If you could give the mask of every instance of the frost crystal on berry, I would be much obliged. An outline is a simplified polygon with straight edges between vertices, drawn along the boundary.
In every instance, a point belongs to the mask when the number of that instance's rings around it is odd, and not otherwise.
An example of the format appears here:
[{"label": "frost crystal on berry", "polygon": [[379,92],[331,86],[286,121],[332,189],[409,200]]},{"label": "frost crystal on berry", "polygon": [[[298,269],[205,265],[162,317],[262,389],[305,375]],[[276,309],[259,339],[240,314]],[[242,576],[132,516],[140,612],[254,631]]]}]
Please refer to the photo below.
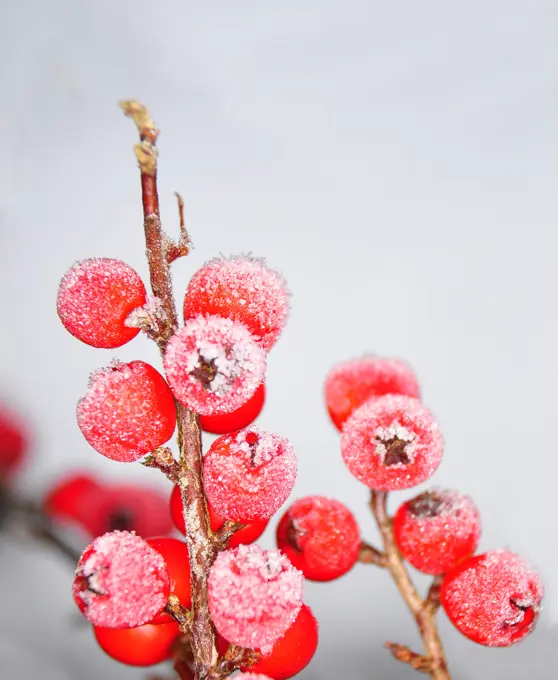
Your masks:
[{"label": "frost crystal on berry", "polygon": [[116,531],[97,538],[86,549],[79,560],[73,585],[74,599],[87,619],[94,625],[110,628],[127,628],[142,625],[157,616],[165,607],[170,590],[169,574],[163,557],[144,540],[132,533]]},{"label": "frost crystal on berry", "polygon": [[242,546],[221,552],[217,557],[211,569],[208,582],[209,603],[212,619],[219,633],[231,643],[250,648],[267,648],[278,640],[294,622],[302,606],[304,576],[294,568],[288,559],[277,550],[266,551],[256,545]]},{"label": "frost crystal on berry", "polygon": [[226,518],[243,523],[249,523],[270,518],[288,498],[296,480],[297,460],[295,450],[287,439],[276,434],[264,431],[253,426],[232,434],[223,436],[214,441],[204,459],[204,486],[208,501],[216,512]]},{"label": "frost crystal on berry", "polygon": [[255,673],[240,673],[235,676],[235,680],[273,680],[268,676],[264,675]]},{"label": "frost crystal on berry", "polygon": [[443,453],[443,439],[440,431],[430,412],[416,399],[402,395],[386,395],[368,401],[351,415],[344,425],[341,440],[341,451],[345,463],[353,475],[372,489],[385,491],[403,489],[418,485],[430,477],[440,464]]},{"label": "frost crystal on berry", "polygon": [[199,315],[215,315],[228,318],[241,323],[247,327],[262,347],[267,351],[275,344],[283,329],[287,319],[289,308],[289,295],[284,281],[278,273],[267,266],[265,260],[245,257],[217,258],[209,261],[192,277],[185,295],[184,306],[184,317],[186,321]]},{"label": "frost crystal on berry", "polygon": [[204,317],[200,316],[187,322],[184,327],[173,336],[168,344],[164,359],[165,373],[176,398],[190,409],[201,415],[214,415],[231,412],[239,408],[250,399],[264,378],[266,366],[266,355],[246,327],[235,321],[215,316]]}]

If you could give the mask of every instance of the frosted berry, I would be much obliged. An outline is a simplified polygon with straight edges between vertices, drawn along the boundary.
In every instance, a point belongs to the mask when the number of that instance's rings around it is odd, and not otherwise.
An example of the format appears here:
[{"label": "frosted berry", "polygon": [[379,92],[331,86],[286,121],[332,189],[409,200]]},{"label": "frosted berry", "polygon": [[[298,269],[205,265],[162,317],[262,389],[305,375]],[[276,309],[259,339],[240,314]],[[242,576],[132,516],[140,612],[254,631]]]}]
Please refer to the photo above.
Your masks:
[{"label": "frosted berry", "polygon": [[102,455],[121,462],[133,462],[166,442],[173,434],[176,423],[176,409],[172,394],[163,377],[150,365],[141,361],[134,361],[129,363],[116,362],[92,375],[87,393],[78,403],[77,412],[78,425],[89,444]]},{"label": "frosted berry", "polygon": [[295,501],[279,522],[277,529],[277,545],[296,567],[302,571],[307,579],[318,581],[328,581],[338,578],[350,570],[357,561],[361,542],[359,528],[352,512],[337,500],[320,496],[310,496]]},{"label": "frosted berry", "polygon": [[[264,532],[268,524],[268,519],[251,523],[246,525],[241,529],[235,532],[228,542],[227,547],[232,548],[242,544],[250,544],[257,540]],[[175,526],[182,534],[186,535],[185,523],[183,513],[183,508],[180,489],[176,484],[171,494],[170,505],[170,514]],[[218,532],[226,521],[226,519],[214,511],[210,505],[208,505],[208,511],[210,523],[210,527],[213,532]]]},{"label": "frosted berry", "polygon": [[211,616],[217,630],[224,638],[234,644],[250,648],[264,649],[276,642],[294,622],[302,606],[304,576],[277,550],[267,551],[256,545],[242,546],[219,553],[210,571],[208,582],[209,604]]},{"label": "frosted berry", "polygon": [[507,550],[489,552],[475,556],[461,562],[444,576],[441,588],[441,603],[447,615],[460,632],[473,641],[489,647],[507,647],[517,642],[533,631],[538,618],[543,594],[543,588],[539,575],[517,555]]},{"label": "frosted berry", "polygon": [[304,603],[295,621],[267,654],[263,654],[257,662],[249,667],[252,672],[264,674],[275,680],[286,680],[298,674],[310,663],[316,651],[318,643],[318,624],[309,607]]},{"label": "frosted berry", "polygon": [[77,263],[68,270],[62,279],[58,290],[57,305],[58,314],[64,326],[73,336],[91,346],[102,348],[115,348],[123,345],[135,337],[139,332],[138,328],[128,327],[125,322],[132,310],[146,304],[146,291],[141,279],[135,270],[120,260],[108,258],[90,258]]},{"label": "frosted berry", "polygon": [[296,454],[288,440],[276,434],[264,431],[252,426],[236,433],[220,437],[212,443],[204,459],[204,486],[208,501],[215,511],[224,517],[242,523],[249,523],[270,518],[286,500],[291,492],[296,478],[297,464]]},{"label": "frosted berry", "polygon": [[229,259],[217,258],[208,262],[192,277],[186,292],[184,302],[184,317],[186,321],[199,315],[215,315],[228,318],[245,325],[263,348],[267,351],[275,344],[285,325],[289,309],[289,295],[284,281],[278,273],[268,267],[264,260],[244,257],[234,257]]},{"label": "frosted berry", "polygon": [[200,416],[200,426],[203,431],[213,434],[226,434],[234,432],[249,426],[259,415],[262,410],[265,400],[265,386],[263,381],[256,390],[252,397],[242,406],[238,409],[230,413],[220,415]]},{"label": "frosted berry", "polygon": [[43,508],[46,514],[54,520],[79,524],[83,527],[90,518],[90,504],[95,501],[97,495],[103,494],[105,489],[96,479],[86,472],[75,472],[58,480],[54,486],[49,489],[43,501]]},{"label": "frosted berry", "polygon": [[28,446],[28,436],[25,428],[20,418],[10,409],[4,405],[0,404],[0,479],[8,476],[19,468],[24,459]]},{"label": "frosted berry", "polygon": [[387,491],[405,489],[422,483],[434,473],[441,461],[443,453],[443,440],[440,430],[431,413],[416,399],[402,395],[386,395],[369,401],[355,411],[345,423],[341,439],[341,449],[344,462],[355,477],[372,489]]},{"label": "frosted berry", "polygon": [[120,629],[98,627],[94,625],[93,630],[97,642],[102,650],[114,660],[127,665],[139,667],[145,667],[161,663],[172,657],[173,644],[179,635],[179,628],[176,622],[159,625],[147,624],[132,628]]},{"label": "frosted berry", "polygon": [[93,625],[111,628],[124,628],[138,626],[150,621],[164,610],[170,591],[170,580],[164,558],[143,539],[133,533],[116,531],[97,538],[84,551],[78,563],[73,586],[73,596],[82,613]]},{"label": "frosted berry", "polygon": [[395,514],[393,521],[393,526],[396,542],[404,558],[417,569],[425,573],[435,575],[446,572],[461,560],[471,555],[476,551],[480,537],[481,529],[480,514],[470,498],[466,495],[456,491],[436,490],[426,491],[401,505]]},{"label": "frosted berry", "polygon": [[213,316],[192,319],[172,337],[168,344],[164,359],[165,373],[176,398],[191,410],[201,415],[217,415],[232,412],[239,408],[251,398],[264,378],[266,367],[266,355],[246,328],[237,321]]},{"label": "frosted berry", "polygon": [[412,370],[403,362],[399,360],[370,356],[346,361],[338,364],[331,369],[326,378],[325,385],[325,396],[326,404],[330,417],[337,428],[341,430],[344,423],[351,414],[369,399],[389,394],[403,394],[418,399],[420,395],[420,389],[416,378]]},{"label": "frosted berry", "polygon": [[251,673],[240,673],[235,676],[235,680],[274,680],[268,676],[260,674]]},{"label": "frosted berry", "polygon": [[[162,555],[166,564],[170,581],[170,592],[178,598],[183,606],[191,608],[191,600],[190,565],[187,545],[182,541],[172,538],[163,537],[146,540],[149,545]],[[173,620],[169,613],[163,612],[154,618],[151,622],[156,624],[167,623]]]}]

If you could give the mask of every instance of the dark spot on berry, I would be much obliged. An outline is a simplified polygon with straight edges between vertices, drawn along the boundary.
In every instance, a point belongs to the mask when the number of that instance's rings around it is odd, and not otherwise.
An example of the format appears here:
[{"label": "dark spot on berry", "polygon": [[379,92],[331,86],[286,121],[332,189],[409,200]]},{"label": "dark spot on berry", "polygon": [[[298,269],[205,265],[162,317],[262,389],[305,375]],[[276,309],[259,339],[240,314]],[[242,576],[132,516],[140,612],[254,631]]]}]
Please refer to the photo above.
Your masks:
[{"label": "dark spot on berry", "polygon": [[107,532],[118,531],[130,531],[134,529],[134,515],[127,510],[123,508],[122,509],[118,509],[110,513],[107,519]]},{"label": "dark spot on berry", "polygon": [[250,463],[251,467],[255,467],[255,458],[257,451],[257,446],[260,439],[258,434],[254,432],[248,432],[246,435],[245,440],[248,445],[250,449]]},{"label": "dark spot on berry", "polygon": [[297,552],[300,553],[303,551],[299,541],[304,532],[302,531],[300,526],[298,522],[294,519],[290,519],[287,526],[287,533],[286,535],[288,544]]},{"label": "dark spot on berry", "polygon": [[218,370],[214,359],[208,361],[199,355],[198,365],[190,373],[191,376],[202,385],[205,389],[209,389],[213,380],[217,374]]},{"label": "dark spot on berry", "polygon": [[426,492],[421,494],[409,502],[407,507],[410,514],[417,518],[433,518],[438,516],[444,500],[438,495],[433,492]]},{"label": "dark spot on berry", "polygon": [[99,596],[103,596],[107,594],[106,592],[99,589],[95,586],[94,581],[97,572],[93,572],[87,575],[82,573],[79,578],[79,588],[81,592],[87,591],[94,594]]},{"label": "dark spot on berry", "polygon": [[380,437],[376,437],[376,440],[384,445],[386,449],[386,452],[383,461],[383,466],[390,466],[398,464],[408,465],[411,461],[405,449],[409,442],[398,438],[397,436],[394,436],[389,439],[383,439]]}]

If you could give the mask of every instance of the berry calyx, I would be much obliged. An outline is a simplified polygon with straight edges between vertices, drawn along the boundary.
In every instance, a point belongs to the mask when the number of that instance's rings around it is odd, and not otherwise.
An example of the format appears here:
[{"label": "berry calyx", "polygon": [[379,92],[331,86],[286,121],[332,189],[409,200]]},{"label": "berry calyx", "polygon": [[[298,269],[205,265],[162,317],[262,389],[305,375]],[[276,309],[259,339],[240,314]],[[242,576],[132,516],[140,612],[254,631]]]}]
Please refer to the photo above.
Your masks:
[{"label": "berry calyx", "polygon": [[359,528],[352,512],[337,500],[320,496],[310,496],[295,501],[282,518],[277,527],[277,546],[308,579],[316,581],[329,581],[337,578],[348,572],[357,561],[361,542]]},{"label": "berry calyx", "polygon": [[28,437],[23,424],[18,416],[4,405],[0,404],[0,480],[9,476],[19,468],[24,459],[28,446]]},{"label": "berry calyx", "polygon": [[344,462],[355,477],[372,489],[387,491],[406,489],[422,483],[432,475],[440,464],[443,453],[443,439],[438,426],[429,410],[416,399],[402,395],[386,395],[368,401],[351,415],[344,425],[341,440],[341,450]]},{"label": "berry calyx", "polygon": [[170,591],[170,580],[164,558],[143,539],[133,533],[116,531],[97,538],[84,551],[78,563],[73,586],[73,595],[76,603],[84,615],[93,625],[111,628],[127,628],[141,625],[150,621],[164,610]]},{"label": "berry calyx", "polygon": [[209,606],[212,619],[219,634],[231,643],[253,649],[257,648],[264,649],[278,640],[294,622],[302,606],[304,576],[294,568],[288,559],[277,550],[267,551],[256,545],[242,546],[219,553],[210,571],[208,583]]},{"label": "berry calyx", "polygon": [[[227,543],[227,548],[232,548],[244,544],[250,544],[257,540],[264,532],[268,524],[268,520],[261,520],[246,525],[234,533]],[[184,535],[186,535],[185,523],[183,513],[183,507],[180,489],[176,484],[171,494],[170,503],[170,514],[176,528]],[[211,531],[215,533],[219,531],[227,519],[216,513],[210,505],[208,505],[208,512]]]},{"label": "berry calyx", "polygon": [[266,367],[266,356],[246,327],[235,321],[215,316],[192,318],[173,336],[168,344],[164,358],[165,373],[175,397],[191,410],[201,415],[218,415],[232,412],[238,409],[252,397],[264,378]]},{"label": "berry calyx", "polygon": [[[159,538],[148,539],[147,542],[151,547],[161,554],[165,562],[169,576],[170,582],[170,594],[176,596],[184,607],[191,608],[191,602],[190,565],[187,545],[182,541],[172,538],[163,537]],[[159,624],[167,623],[174,620],[168,613],[162,612],[153,619],[150,623]]]},{"label": "berry calyx", "polygon": [[345,361],[334,366],[327,375],[324,388],[326,404],[330,417],[337,428],[341,430],[344,423],[353,412],[370,399],[388,394],[401,394],[416,398],[420,398],[420,388],[413,372],[403,361],[372,356],[366,356],[361,358]]},{"label": "berry calyx", "polygon": [[132,628],[118,629],[93,626],[93,631],[97,642],[102,650],[113,659],[128,666],[144,667],[156,665],[172,657],[173,644],[179,635],[179,626],[175,621],[161,625],[147,624]]},{"label": "berry calyx", "polygon": [[481,532],[480,514],[469,496],[455,491],[437,489],[424,492],[402,504],[394,515],[393,524],[395,539],[403,557],[418,570],[431,575],[443,574],[464,558],[471,556],[477,548]]},{"label": "berry calyx", "polygon": [[203,431],[213,434],[228,434],[245,428],[252,424],[259,415],[262,410],[265,400],[265,384],[262,382],[248,401],[238,409],[230,413],[218,415],[200,416],[200,426]]},{"label": "berry calyx", "polygon": [[[303,670],[311,661],[316,651],[318,643],[318,624],[311,610],[307,605],[303,604],[295,621],[267,654],[263,654],[257,662],[249,667],[252,672],[265,674],[274,680],[286,680],[293,677]],[[248,670],[246,667],[240,670]]]},{"label": "berry calyx", "polygon": [[58,290],[57,303],[58,314],[65,328],[75,337],[88,345],[100,348],[114,348],[122,346],[138,334],[139,329],[127,326],[125,322],[132,310],[145,304],[146,300],[146,291],[142,281],[136,271],[120,260],[109,258],[90,258],[77,263],[70,268],[63,277]]},{"label": "berry calyx", "polygon": [[533,631],[539,615],[543,593],[543,588],[539,575],[522,558],[507,550],[489,552],[464,560],[446,574],[441,585],[441,603],[449,618],[459,631],[474,642],[491,647],[507,647],[519,641]]},{"label": "berry calyx", "polygon": [[214,441],[204,459],[204,486],[209,504],[220,514],[229,519],[245,524],[268,519],[277,511],[286,500],[291,492],[296,478],[297,460],[293,447],[287,439],[276,434],[264,431],[252,426],[233,434],[223,436]]},{"label": "berry calyx", "polygon": [[230,319],[243,324],[251,333],[263,349],[267,351],[276,343],[285,325],[289,309],[289,295],[285,283],[279,274],[267,266],[265,260],[245,257],[233,257],[228,259],[218,258],[208,261],[192,278],[185,293],[184,306],[184,319],[187,321],[199,315],[215,315]]},{"label": "berry calyx", "polygon": [[163,377],[150,365],[142,361],[133,361],[129,363],[115,362],[92,375],[87,393],[79,402],[77,408],[78,424],[85,438],[94,449],[108,458],[121,462],[133,462],[168,441],[174,432],[176,421],[176,409],[172,394]]}]

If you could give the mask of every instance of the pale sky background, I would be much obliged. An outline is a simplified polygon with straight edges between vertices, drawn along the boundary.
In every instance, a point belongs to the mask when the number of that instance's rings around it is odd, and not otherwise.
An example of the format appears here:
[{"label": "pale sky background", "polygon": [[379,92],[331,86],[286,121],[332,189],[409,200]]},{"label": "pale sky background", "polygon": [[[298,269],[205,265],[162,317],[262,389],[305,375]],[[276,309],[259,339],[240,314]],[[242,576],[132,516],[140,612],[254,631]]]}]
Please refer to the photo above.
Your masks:
[{"label": "pale sky background", "polygon": [[[88,373],[114,358],[158,361],[155,350],[141,337],[116,353],[87,348],[64,331],[55,314],[55,296],[60,277],[75,260],[97,255],[123,258],[145,276],[138,174],[132,151],[136,131],[116,107],[119,99],[137,97],[149,105],[160,128],[160,186],[164,221],[169,232],[178,226],[173,191],[182,191],[195,252],[175,267],[178,297],[195,269],[211,256],[251,251],[282,271],[293,293],[291,323],[269,359],[269,401],[259,424],[291,438],[299,453],[300,471],[294,496],[318,493],[337,496],[356,512],[366,539],[377,540],[366,506],[366,490],[343,468],[337,434],[323,409],[322,380],[332,363],[370,351],[407,359],[419,373],[425,402],[437,416],[447,441],[445,460],[432,482],[472,494],[485,520],[481,549],[509,546],[538,566],[547,586],[546,607],[536,634],[513,650],[486,650],[467,641],[440,617],[454,679],[554,677],[558,634],[556,506],[557,315],[558,43],[558,4],[550,0],[472,0],[468,2],[393,0],[248,1],[4,0],[0,4],[1,157],[0,198],[2,317],[0,391],[25,410],[36,428],[35,457],[21,483],[39,493],[67,467],[95,468],[100,474],[166,485],[153,471],[109,462],[90,450],[75,424],[74,405],[86,388]],[[147,673],[117,665],[98,651],[87,629],[74,631],[69,568],[56,557],[11,544],[0,550],[0,659],[18,680],[146,678]],[[302,680],[400,680],[415,677],[380,648],[387,638],[418,647],[414,628],[386,574],[362,565],[334,584],[308,584],[306,598],[321,623],[321,647]],[[262,544],[273,545],[271,529]]]}]

